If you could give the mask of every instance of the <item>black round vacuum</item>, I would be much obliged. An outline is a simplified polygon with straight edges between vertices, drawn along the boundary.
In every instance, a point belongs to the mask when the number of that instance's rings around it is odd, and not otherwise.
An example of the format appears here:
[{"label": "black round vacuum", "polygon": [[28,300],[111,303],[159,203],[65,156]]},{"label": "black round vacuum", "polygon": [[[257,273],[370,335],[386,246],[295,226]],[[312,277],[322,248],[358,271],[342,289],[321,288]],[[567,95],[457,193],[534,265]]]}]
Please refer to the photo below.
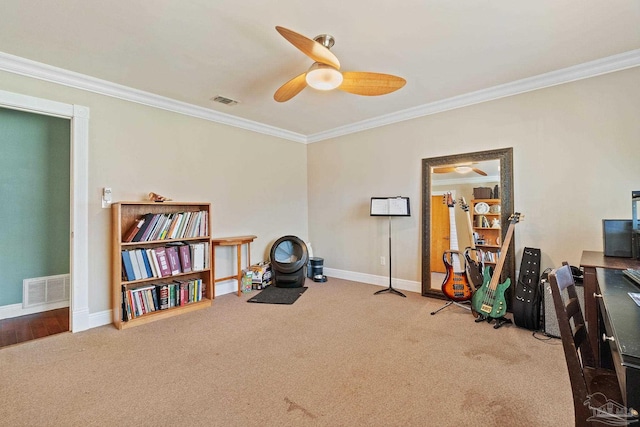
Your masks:
[{"label": "black round vacuum", "polygon": [[271,249],[270,254],[271,265],[273,276],[273,280],[276,287],[291,288],[304,286],[305,279],[304,268],[308,261],[308,252],[306,244],[299,238],[295,236],[287,235],[276,240]]}]

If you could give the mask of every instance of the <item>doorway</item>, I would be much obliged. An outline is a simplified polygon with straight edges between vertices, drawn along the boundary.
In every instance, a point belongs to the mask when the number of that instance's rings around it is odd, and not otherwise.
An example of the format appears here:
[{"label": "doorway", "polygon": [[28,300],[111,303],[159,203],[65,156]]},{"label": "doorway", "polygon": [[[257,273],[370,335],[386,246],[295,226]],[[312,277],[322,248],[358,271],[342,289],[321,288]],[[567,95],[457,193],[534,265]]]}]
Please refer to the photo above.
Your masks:
[{"label": "doorway", "polygon": [[[26,111],[38,114],[69,119],[71,124],[70,148],[71,152],[71,194],[70,209],[71,215],[70,232],[70,285],[69,329],[73,332],[83,331],[92,327],[91,319],[89,315],[88,232],[88,154],[89,132],[89,109],[83,106],[63,103],[0,90],[0,108]],[[92,326],[99,326],[100,323]]]}]

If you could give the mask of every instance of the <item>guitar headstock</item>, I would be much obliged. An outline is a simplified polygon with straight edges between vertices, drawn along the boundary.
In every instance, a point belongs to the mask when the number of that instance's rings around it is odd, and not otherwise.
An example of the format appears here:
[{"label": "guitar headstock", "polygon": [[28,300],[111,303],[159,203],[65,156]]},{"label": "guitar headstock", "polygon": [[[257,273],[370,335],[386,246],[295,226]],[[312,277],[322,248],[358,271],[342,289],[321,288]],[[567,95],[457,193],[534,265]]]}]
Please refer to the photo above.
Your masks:
[{"label": "guitar headstock", "polygon": [[460,205],[463,211],[468,212],[469,212],[469,206],[466,202],[464,197],[460,197],[459,202]]},{"label": "guitar headstock", "polygon": [[514,212],[509,218],[510,225],[511,224],[516,224],[521,221],[524,217],[525,216],[518,212]]},{"label": "guitar headstock", "polygon": [[451,192],[447,192],[447,193],[443,195],[443,203],[447,205],[450,208],[454,207],[455,203],[456,203],[452,196]]}]

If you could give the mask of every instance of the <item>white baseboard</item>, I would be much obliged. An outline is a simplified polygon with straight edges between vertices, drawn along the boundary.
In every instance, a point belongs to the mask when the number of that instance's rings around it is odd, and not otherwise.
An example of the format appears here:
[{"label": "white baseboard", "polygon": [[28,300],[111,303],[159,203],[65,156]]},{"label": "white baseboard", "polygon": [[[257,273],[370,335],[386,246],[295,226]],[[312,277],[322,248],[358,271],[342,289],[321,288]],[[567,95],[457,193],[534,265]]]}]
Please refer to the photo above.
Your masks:
[{"label": "white baseboard", "polygon": [[95,313],[91,313],[88,317],[88,329],[89,329],[106,325],[111,324],[113,321],[112,315],[113,316],[112,310],[106,310],[99,312]]},{"label": "white baseboard", "polygon": [[69,301],[60,301],[51,303],[34,306],[27,308],[23,308],[22,303],[0,306],[0,319],[12,318],[56,309],[67,307],[69,307]]},{"label": "white baseboard", "polygon": [[[323,271],[326,276],[365,283],[380,286],[389,287],[389,277],[342,270],[324,267]],[[392,278],[392,286],[397,289],[412,292],[421,293],[421,282]]]},{"label": "white baseboard", "polygon": [[237,279],[232,279],[227,281],[217,283],[214,288],[215,296],[219,296],[232,293],[236,293],[238,289]]}]

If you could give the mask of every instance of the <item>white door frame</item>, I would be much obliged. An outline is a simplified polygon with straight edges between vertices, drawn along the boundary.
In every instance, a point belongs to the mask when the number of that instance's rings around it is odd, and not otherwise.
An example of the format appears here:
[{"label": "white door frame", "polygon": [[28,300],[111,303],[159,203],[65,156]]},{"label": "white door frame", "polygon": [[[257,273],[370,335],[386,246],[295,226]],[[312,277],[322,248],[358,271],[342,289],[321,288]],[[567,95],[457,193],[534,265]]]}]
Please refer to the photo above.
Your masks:
[{"label": "white door frame", "polygon": [[70,257],[71,288],[70,307],[70,329],[73,333],[89,329],[88,284],[88,158],[89,119],[90,113],[89,108],[83,106],[58,102],[0,90],[0,107],[69,119],[71,123],[71,162]]}]

